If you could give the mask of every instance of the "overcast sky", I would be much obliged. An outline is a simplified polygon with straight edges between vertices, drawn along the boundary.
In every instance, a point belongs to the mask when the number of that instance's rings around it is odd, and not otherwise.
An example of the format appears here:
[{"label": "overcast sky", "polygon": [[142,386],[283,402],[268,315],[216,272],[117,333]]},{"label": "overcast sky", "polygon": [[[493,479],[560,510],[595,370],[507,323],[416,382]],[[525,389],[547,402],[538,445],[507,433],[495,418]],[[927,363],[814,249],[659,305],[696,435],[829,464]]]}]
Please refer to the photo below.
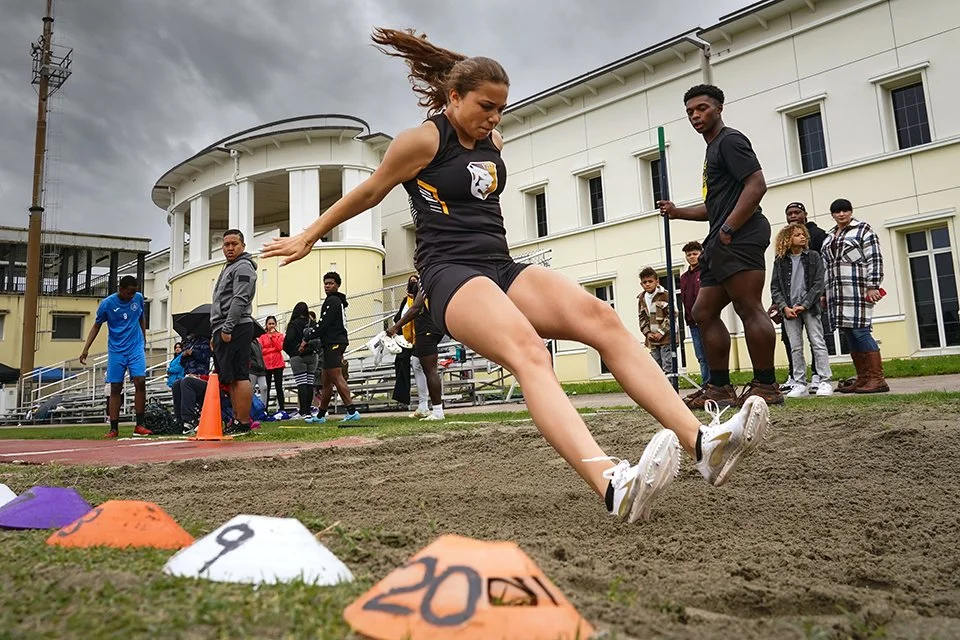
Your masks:
[{"label": "overcast sky", "polygon": [[[270,120],[312,113],[347,113],[368,121],[372,130],[391,134],[417,123],[422,116],[407,82],[403,62],[382,55],[369,45],[372,26],[414,27],[427,33],[436,44],[468,54],[498,58],[511,76],[511,99],[520,99],[697,26],[707,27],[724,14],[749,4],[748,0],[488,0],[479,3],[439,0],[55,0],[54,42],[74,48],[73,75],[52,103],[49,149],[60,160],[51,162],[47,228],[150,237],[154,252],[170,244],[165,214],[150,202],[150,189],[163,172],[221,137]],[[0,225],[26,226],[32,177],[36,95],[31,84],[30,44],[41,34],[45,0],[0,0]]]}]

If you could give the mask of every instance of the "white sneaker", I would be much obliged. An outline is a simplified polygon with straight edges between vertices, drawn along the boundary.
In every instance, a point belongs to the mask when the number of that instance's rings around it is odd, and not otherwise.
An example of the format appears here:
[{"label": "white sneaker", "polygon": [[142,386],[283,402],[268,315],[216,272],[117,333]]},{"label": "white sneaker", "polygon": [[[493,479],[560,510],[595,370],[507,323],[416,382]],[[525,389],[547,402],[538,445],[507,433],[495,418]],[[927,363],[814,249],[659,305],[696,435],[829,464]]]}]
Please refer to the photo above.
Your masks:
[{"label": "white sneaker", "polygon": [[412,413],[408,417],[412,419],[421,419],[426,417],[430,415],[429,411],[421,411],[419,408]]},{"label": "white sneaker", "polygon": [[832,396],[834,392],[834,389],[829,381],[822,381],[818,386],[815,392],[817,396]]},{"label": "white sneaker", "polygon": [[695,464],[706,480],[715,486],[720,486],[725,483],[742,457],[749,454],[760,445],[770,424],[769,419],[769,410],[764,400],[757,396],[750,396],[738,413],[724,424],[719,423],[723,412],[714,405],[706,410],[715,416],[710,425],[701,427],[701,461]]},{"label": "white sneaker", "polygon": [[610,457],[595,458],[584,461],[595,461],[616,460],[617,464],[603,473],[604,477],[610,480],[614,491],[612,515],[632,523],[638,520],[645,521],[649,519],[651,507],[657,496],[679,474],[680,456],[680,446],[676,435],[671,431],[663,429],[655,435],[645,449],[638,464],[631,467],[628,461]]},{"label": "white sneaker", "polygon": [[787,398],[798,398],[807,397],[809,394],[806,384],[798,384],[793,387],[786,395]]}]

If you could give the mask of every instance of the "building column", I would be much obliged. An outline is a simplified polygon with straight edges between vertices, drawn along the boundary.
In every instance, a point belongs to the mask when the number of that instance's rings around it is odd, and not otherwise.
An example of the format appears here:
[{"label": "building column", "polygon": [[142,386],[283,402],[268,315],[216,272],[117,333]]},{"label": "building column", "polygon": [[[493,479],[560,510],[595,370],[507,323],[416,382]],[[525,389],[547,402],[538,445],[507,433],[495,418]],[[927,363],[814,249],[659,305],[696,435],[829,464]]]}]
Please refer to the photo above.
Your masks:
[{"label": "building column", "polygon": [[77,285],[79,250],[75,248],[70,248],[65,254],[68,259],[67,268],[68,272],[67,287],[68,294],[75,295],[77,291]]},{"label": "building column", "polygon": [[57,293],[61,295],[65,294],[67,289],[69,261],[68,263],[69,249],[62,247],[60,247],[58,252],[60,257],[60,261],[58,269],[58,276]]},{"label": "building column", "polygon": [[209,260],[210,252],[210,200],[208,196],[200,196],[190,200],[190,238],[189,261],[191,267],[201,264]]},{"label": "building column", "polygon": [[110,251],[109,272],[108,295],[117,292],[118,288],[119,255],[118,250]]},{"label": "building column", "polygon": [[11,292],[15,291],[15,279],[16,265],[17,263],[16,258],[19,247],[16,243],[11,243],[7,246],[9,251],[8,258],[8,267],[6,289]]},{"label": "building column", "polygon": [[289,170],[289,232],[291,236],[297,234],[319,217],[320,213],[320,174],[318,169]]},{"label": "building column", "polygon": [[84,290],[89,295],[92,291],[92,279],[93,257],[93,253],[92,249],[86,249],[85,274],[85,283]]},{"label": "building column", "polygon": [[228,209],[228,229],[238,229],[243,233],[246,243],[250,244],[254,231],[255,212],[254,207],[255,183],[250,180],[243,180],[229,186]]},{"label": "building column", "polygon": [[183,271],[184,267],[184,246],[185,214],[183,210],[176,210],[172,211],[171,230],[170,255],[170,274],[175,275]]},{"label": "building column", "polygon": [[[379,245],[380,241],[379,235],[374,241],[374,231],[373,210],[367,210],[341,225],[340,242],[373,243]],[[345,195],[350,191],[355,188],[373,172],[369,170],[345,166],[342,170],[342,194]]]},{"label": "building column", "polygon": [[136,259],[136,277],[138,281],[139,289],[142,293],[144,290],[145,268],[145,254],[141,253],[138,253]]}]

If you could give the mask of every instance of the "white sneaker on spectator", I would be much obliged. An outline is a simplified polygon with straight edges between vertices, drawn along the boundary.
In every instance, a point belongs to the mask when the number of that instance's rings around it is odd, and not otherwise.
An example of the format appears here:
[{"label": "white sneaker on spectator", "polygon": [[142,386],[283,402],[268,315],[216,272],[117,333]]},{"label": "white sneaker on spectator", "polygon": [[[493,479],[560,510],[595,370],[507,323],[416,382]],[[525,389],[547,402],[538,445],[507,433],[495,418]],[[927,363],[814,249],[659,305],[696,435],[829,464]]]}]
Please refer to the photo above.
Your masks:
[{"label": "white sneaker on spectator", "polygon": [[799,384],[792,387],[792,388],[786,395],[787,398],[798,398],[807,397],[809,394],[808,390],[805,384]]},{"label": "white sneaker on spectator", "polygon": [[822,381],[818,386],[815,393],[818,396],[824,397],[827,396],[832,396],[834,392],[834,389],[829,381]]}]

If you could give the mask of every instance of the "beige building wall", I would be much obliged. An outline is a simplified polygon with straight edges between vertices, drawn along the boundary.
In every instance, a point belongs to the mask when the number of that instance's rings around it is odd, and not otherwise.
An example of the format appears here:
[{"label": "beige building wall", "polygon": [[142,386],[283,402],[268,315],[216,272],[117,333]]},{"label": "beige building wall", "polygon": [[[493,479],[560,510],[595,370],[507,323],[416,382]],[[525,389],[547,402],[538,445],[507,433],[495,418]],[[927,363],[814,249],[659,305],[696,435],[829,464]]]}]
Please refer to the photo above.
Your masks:
[{"label": "beige building wall", "polygon": [[[760,19],[750,14],[697,34],[711,44],[709,71],[705,72],[694,55],[620,75],[616,83],[600,77],[588,79],[596,93],[565,86],[563,102],[546,91],[538,101],[508,112],[502,124],[510,182],[502,200],[512,249],[519,253],[549,247],[553,266],[590,290],[612,284],[615,307],[627,327],[637,333],[638,271],[649,264],[664,272],[663,224],[654,206],[648,158],[655,157],[656,126],[665,126],[672,199],[682,205],[699,202],[705,144],[685,120],[682,93],[694,84],[710,80],[726,91],[725,122],[749,136],[761,161],[769,188],[762,204],[776,232],[784,223],[783,206],[796,199],[805,202],[811,219],[827,230],[834,225],[828,212],[831,201],[842,196],[854,202],[856,214],[879,232],[885,260],[885,288],[889,294],[875,309],[875,332],[886,358],[960,352],[959,348],[921,349],[904,233],[944,225],[950,233],[954,270],[958,272],[955,213],[960,203],[960,123],[946,116],[945,109],[959,93],[951,54],[960,44],[960,3],[944,0],[820,0],[813,5],[787,0],[757,9]],[[923,82],[932,143],[901,150],[897,142],[889,91],[912,81]],[[796,118],[818,109],[822,115],[829,167],[803,174],[796,137]],[[572,343],[560,343],[556,367],[562,380],[592,379],[601,375],[597,352]],[[605,222],[594,225],[585,213],[584,176],[602,176]],[[706,234],[706,224],[673,221],[671,228],[675,269],[684,261],[679,247]],[[739,320],[730,313],[724,318],[734,336],[732,368],[750,369]],[[537,239],[534,195],[545,193],[549,235]],[[688,369],[698,370],[690,345],[686,345]],[[777,347],[778,365],[786,364],[782,347]]]},{"label": "beige building wall", "polygon": [[[43,367],[79,357],[88,333],[93,325],[100,300],[92,298],[42,296],[39,302],[38,327],[39,335],[36,345],[35,367]],[[23,320],[23,297],[18,295],[0,295],[0,314],[3,327],[0,336],[0,361],[17,367],[20,361]],[[54,317],[61,315],[79,319],[80,335],[79,339],[54,339],[53,334]],[[107,328],[103,326],[90,352],[96,353],[106,351]]]},{"label": "beige building wall", "polygon": [[[686,120],[681,97],[690,86],[709,80],[726,91],[725,122],[750,136],[770,187],[762,205],[776,231],[784,222],[783,207],[795,199],[806,203],[811,219],[827,230],[833,225],[827,209],[834,198],[849,197],[860,216],[880,233],[885,260],[887,297],[876,307],[875,332],[886,357],[960,352],[959,348],[921,349],[905,234],[934,226],[948,229],[955,273],[957,269],[956,209],[960,204],[960,123],[945,113],[959,93],[952,55],[960,46],[960,4],[954,0],[787,0],[757,4],[706,29],[682,34],[632,58],[528,98],[514,99],[501,124],[509,181],[501,199],[511,251],[518,255],[549,248],[552,266],[589,290],[613,293],[613,305],[628,328],[637,333],[638,272],[646,265],[665,268],[664,229],[654,201],[651,161],[657,157],[657,126],[665,127],[671,198],[682,206],[699,202],[705,145]],[[320,275],[334,263],[343,274],[348,295],[402,283],[413,270],[414,234],[406,193],[397,186],[374,212],[385,257],[378,246],[319,246],[306,260],[278,270],[275,260],[261,261],[257,314],[288,312],[300,298],[313,304],[323,297]],[[228,159],[179,185],[171,210],[183,209],[190,199],[225,189],[238,166],[242,180],[310,167],[351,166],[372,169],[381,161],[384,147],[333,137],[259,145],[243,152],[236,168]],[[169,268],[158,266],[152,286],[171,313],[207,302],[222,261],[211,236],[211,261],[169,278]],[[889,92],[916,81],[922,82],[932,142],[900,150]],[[819,111],[824,131],[828,168],[803,173],[797,136],[797,118]],[[599,355],[582,345],[560,342],[555,363],[562,381],[602,378]],[[686,241],[705,237],[706,224],[677,221],[671,224],[674,268],[684,267],[680,248]],[[732,368],[750,369],[739,321],[730,309],[724,318],[733,335]],[[589,214],[589,179],[599,177],[604,197],[604,222],[594,225]],[[538,193],[546,199],[548,235],[538,238],[535,206]],[[684,345],[689,370],[697,370],[690,343]],[[275,231],[257,220],[256,233],[270,238]],[[785,364],[785,353],[777,347],[778,364]],[[152,322],[157,333],[170,329]],[[701,47],[709,44],[707,64]]]}]

